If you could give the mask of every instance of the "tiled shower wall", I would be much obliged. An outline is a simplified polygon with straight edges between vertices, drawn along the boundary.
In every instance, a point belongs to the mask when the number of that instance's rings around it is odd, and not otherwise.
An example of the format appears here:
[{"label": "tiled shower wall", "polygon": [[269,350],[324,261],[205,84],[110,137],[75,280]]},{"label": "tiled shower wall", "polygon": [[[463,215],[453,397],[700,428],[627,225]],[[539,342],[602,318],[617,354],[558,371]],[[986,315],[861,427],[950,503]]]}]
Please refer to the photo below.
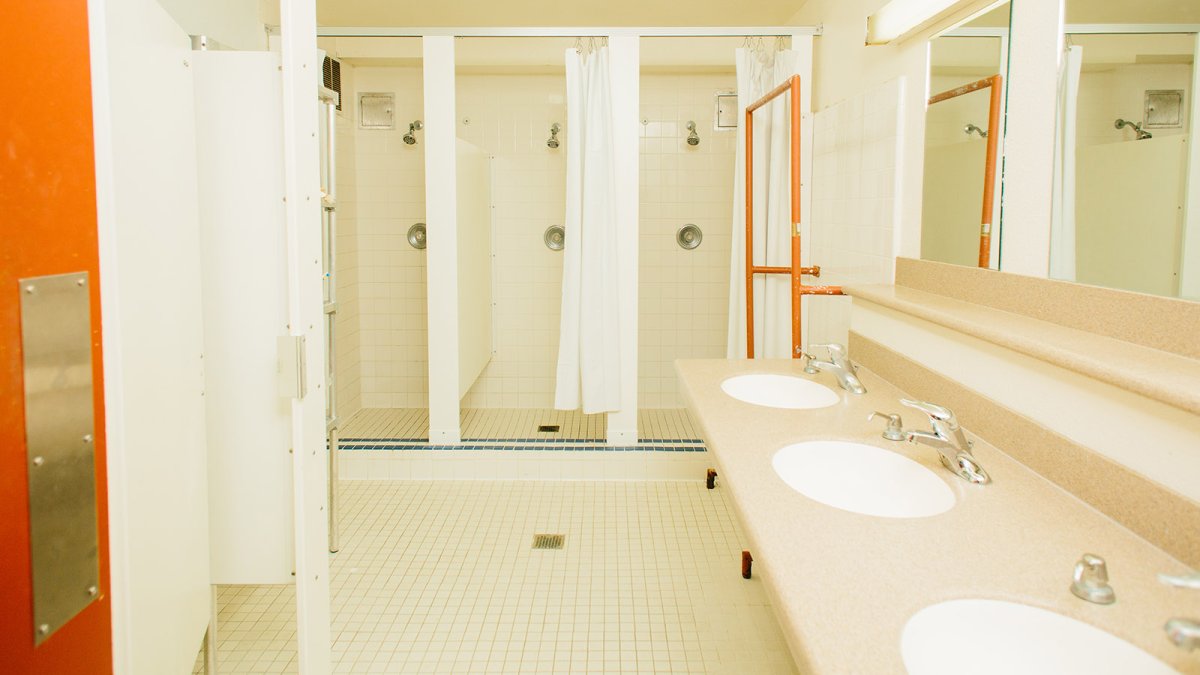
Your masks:
[{"label": "tiled shower wall", "polygon": [[[736,131],[714,131],[715,93],[736,90],[736,78],[731,72],[718,74],[643,74],[641,82],[641,224],[639,254],[639,408],[670,408],[683,407],[673,363],[679,358],[721,358],[725,357],[728,306],[730,247]],[[676,244],[676,232],[688,223],[697,225],[704,233],[701,246],[687,251]],[[687,145],[687,121],[695,121],[700,142],[696,147]]]},{"label": "tiled shower wall", "polygon": [[337,220],[335,273],[338,308],[335,326],[335,358],[337,413],[343,423],[361,407],[361,360],[359,308],[356,142],[353,107],[350,102],[354,84],[354,68],[343,62],[341,71],[343,88],[342,110],[338,112],[336,123]]},{"label": "tiled shower wall", "polygon": [[[642,80],[642,217],[640,243],[639,407],[680,407],[673,362],[677,358],[724,356],[735,132],[713,132],[714,93],[735,88],[733,73],[723,74],[646,74]],[[547,408],[553,405],[561,296],[562,254],[546,249],[542,238],[547,226],[561,224],[565,208],[566,113],[564,76],[539,74],[459,74],[457,85],[457,135],[493,155],[494,249],[494,355],[462,402],[465,407]],[[414,147],[401,142],[409,122],[422,116],[420,67],[356,67],[342,120],[356,150],[351,169],[342,169],[342,202],[355,199],[353,226],[341,225],[339,285],[356,282],[361,407],[427,407],[427,371],[425,254],[410,247],[404,237],[410,224],[424,220],[423,131]],[[388,131],[358,129],[357,94],[363,92],[393,92],[396,96],[396,129]],[[686,223],[695,223],[705,232],[702,245],[686,252],[675,245],[675,232]],[[686,145],[686,121],[695,120],[702,140],[696,148]],[[351,367],[353,341],[339,335],[342,364]],[[558,150],[545,146],[553,122],[563,124]],[[351,412],[352,393],[344,393],[340,410]],[[355,296],[348,288],[340,296],[344,302]],[[343,373],[342,388],[354,380]]]},{"label": "tiled shower wall", "polygon": [[[481,75],[460,74],[457,80],[457,135],[493,156],[493,357],[462,401],[463,407],[548,408],[553,406],[561,301],[562,253],[549,250],[543,243],[543,232],[552,225],[562,224],[565,211],[566,116],[564,75],[487,74]],[[546,146],[552,123],[563,125],[558,149]]]},{"label": "tiled shower wall", "polygon": [[[811,241],[812,263],[822,266],[820,283],[832,285],[890,283],[893,277],[893,237],[897,221],[897,182],[901,147],[899,110],[901,81],[893,80],[816,113],[814,123],[814,155]],[[810,343],[847,342],[851,298],[813,296],[803,299]]]},{"label": "tiled shower wall", "polygon": [[[424,132],[416,131],[417,143],[411,146],[403,142],[409,123],[423,116],[422,75],[420,67],[360,67],[355,69],[352,120],[356,142],[357,244],[362,407],[427,407],[428,376],[427,357],[425,252],[409,246],[407,232],[413,224],[424,221]],[[385,130],[359,128],[357,105],[358,93],[379,92],[395,94],[395,129]]]}]

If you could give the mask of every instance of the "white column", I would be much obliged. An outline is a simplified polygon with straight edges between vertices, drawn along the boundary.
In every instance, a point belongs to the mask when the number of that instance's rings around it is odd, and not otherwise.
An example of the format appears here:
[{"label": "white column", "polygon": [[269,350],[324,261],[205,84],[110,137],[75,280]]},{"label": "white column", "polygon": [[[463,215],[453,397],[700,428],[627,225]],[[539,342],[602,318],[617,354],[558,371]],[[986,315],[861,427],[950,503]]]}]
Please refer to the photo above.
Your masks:
[{"label": "white column", "polygon": [[298,665],[300,673],[319,675],[330,671],[330,632],[327,500],[327,464],[325,456],[324,353],[319,168],[318,113],[317,93],[321,69],[316,42],[316,0],[284,0],[281,5],[284,176],[288,293],[288,334],[305,338],[307,392],[301,398],[291,398],[292,422],[293,478]]},{"label": "white column", "polygon": [[1180,297],[1196,300],[1200,300],[1200,141],[1196,138],[1200,132],[1200,106],[1196,105],[1196,92],[1200,90],[1200,35],[1197,34],[1194,52],[1191,102],[1189,106],[1190,118],[1188,136],[1188,155],[1186,185],[1187,194],[1185,203],[1184,226],[1180,264]]},{"label": "white column", "polygon": [[637,442],[638,342],[638,254],[639,232],[639,136],[640,38],[635,36],[609,37],[610,62],[614,118],[613,137],[617,170],[618,260],[620,306],[619,311],[619,335],[621,359],[621,410],[608,414],[607,441],[610,445],[629,445]]},{"label": "white column", "polygon": [[427,225],[427,302],[430,441],[434,443],[456,443],[460,441],[459,353],[457,223],[457,168],[455,122],[455,44],[452,36],[428,36],[423,38],[423,67],[426,221]]},{"label": "white column", "polygon": [[1040,277],[1048,277],[1057,96],[1058,64],[1061,58],[1063,38],[1063,1],[1012,2],[1009,48],[1009,101],[1005,131],[1000,264],[1003,271]]}]

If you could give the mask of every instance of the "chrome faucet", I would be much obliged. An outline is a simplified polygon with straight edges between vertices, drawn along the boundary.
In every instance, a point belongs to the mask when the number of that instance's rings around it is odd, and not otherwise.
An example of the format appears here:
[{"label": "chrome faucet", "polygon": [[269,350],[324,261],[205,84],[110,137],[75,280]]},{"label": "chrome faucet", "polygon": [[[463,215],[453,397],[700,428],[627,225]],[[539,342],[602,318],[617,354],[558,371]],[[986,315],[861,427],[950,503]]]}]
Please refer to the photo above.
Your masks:
[{"label": "chrome faucet", "polygon": [[[1178,647],[1187,651],[1192,651],[1200,648],[1200,621],[1192,619],[1172,618],[1166,622],[1164,628],[1170,641]],[[1196,590],[1200,590],[1200,573],[1193,572],[1185,575],[1171,575],[1159,574],[1158,577],[1161,582],[1175,587]]]},{"label": "chrome faucet", "polygon": [[903,434],[906,440],[927,445],[938,451],[942,464],[957,476],[973,484],[987,484],[992,479],[974,457],[971,451],[973,443],[967,440],[952,411],[942,406],[927,402],[902,399],[901,403],[924,413],[929,419],[932,428],[931,432],[907,430]]},{"label": "chrome faucet", "polygon": [[807,359],[804,370],[807,374],[815,374],[821,371],[830,371],[835,375],[841,388],[855,395],[865,394],[866,390],[856,376],[857,367],[850,360],[843,345],[834,343],[823,345],[810,345],[810,348],[823,348],[827,350],[830,357],[830,361],[820,361],[810,353],[800,352]]}]

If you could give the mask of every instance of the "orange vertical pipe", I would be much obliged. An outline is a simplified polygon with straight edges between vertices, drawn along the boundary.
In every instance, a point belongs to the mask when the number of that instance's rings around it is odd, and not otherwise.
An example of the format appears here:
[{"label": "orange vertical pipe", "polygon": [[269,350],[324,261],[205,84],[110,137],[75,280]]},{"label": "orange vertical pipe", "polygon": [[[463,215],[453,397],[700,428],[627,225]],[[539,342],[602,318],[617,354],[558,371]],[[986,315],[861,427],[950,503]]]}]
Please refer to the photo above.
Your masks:
[{"label": "orange vertical pipe", "polygon": [[[745,108],[745,166],[746,288],[747,358],[754,358],[754,303],[753,280],[755,274],[789,274],[791,278],[792,342],[792,358],[800,358],[801,351],[802,295],[842,295],[839,286],[803,286],[802,277],[805,273],[820,277],[820,266],[806,267],[801,266],[801,238],[800,233],[801,217],[801,134],[800,77],[795,75]],[[791,93],[790,119],[791,215],[791,263],[790,267],[776,266],[755,266],[753,259],[753,112],[784,93]]]},{"label": "orange vertical pipe", "polygon": [[1002,89],[1002,76],[998,74],[991,78],[991,84],[988,133],[985,166],[985,171],[978,266],[982,268],[990,267],[990,244],[994,206],[994,192],[996,172]]}]

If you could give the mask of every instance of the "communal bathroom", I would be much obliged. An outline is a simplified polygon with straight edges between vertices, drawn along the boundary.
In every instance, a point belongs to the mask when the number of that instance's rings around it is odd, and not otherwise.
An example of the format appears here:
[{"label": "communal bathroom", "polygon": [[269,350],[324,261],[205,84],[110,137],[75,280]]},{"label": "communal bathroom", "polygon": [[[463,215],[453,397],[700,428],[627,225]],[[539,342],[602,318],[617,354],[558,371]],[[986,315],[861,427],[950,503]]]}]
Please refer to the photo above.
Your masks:
[{"label": "communal bathroom", "polygon": [[0,40],[25,57],[0,124],[9,247],[0,253],[0,401],[0,521],[10,553],[0,563],[0,658],[13,673],[834,673],[1200,673],[1200,151],[1192,141],[1200,123],[1200,7],[1172,0],[764,0],[740,3],[382,3],[365,0],[91,0],[7,7]]}]

